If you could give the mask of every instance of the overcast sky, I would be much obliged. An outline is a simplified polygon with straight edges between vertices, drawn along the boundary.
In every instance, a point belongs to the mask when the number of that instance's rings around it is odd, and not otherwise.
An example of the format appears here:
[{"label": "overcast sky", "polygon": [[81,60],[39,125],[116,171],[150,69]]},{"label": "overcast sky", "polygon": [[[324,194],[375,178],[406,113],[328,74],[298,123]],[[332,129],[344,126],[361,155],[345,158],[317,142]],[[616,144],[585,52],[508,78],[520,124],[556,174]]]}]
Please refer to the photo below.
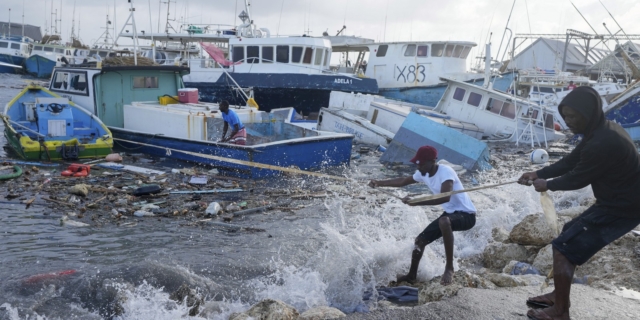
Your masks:
[{"label": "overcast sky", "polygon": [[[272,35],[301,35],[308,30],[311,36],[319,36],[325,31],[333,35],[346,24],[345,34],[365,37],[380,41],[434,40],[460,40],[477,42],[479,46],[486,44],[488,32],[494,32],[491,40],[494,52],[498,49],[514,0],[285,0],[252,0],[251,4],[252,18],[258,26],[270,29]],[[589,23],[585,21],[568,0],[517,0],[508,26],[516,34],[532,33],[539,34],[564,34],[567,28],[594,34],[590,24],[599,34],[608,34],[603,25],[604,21],[613,33],[620,30],[600,2],[608,9],[627,34],[640,34],[640,0],[577,0],[573,1]],[[127,0],[53,0],[53,9],[62,20],[61,32],[65,41],[70,36],[75,3],[75,24],[80,26],[79,38],[88,44],[93,43],[103,34],[107,12],[116,25],[116,30],[120,31],[129,14]],[[198,24],[220,24],[237,25],[241,21],[236,17],[244,8],[244,0],[172,0],[170,17],[172,25],[178,30],[181,21]],[[0,0],[0,21],[8,21],[11,8],[11,22],[21,22],[24,8],[24,23],[42,26],[43,31],[48,30],[51,23],[51,0]],[[136,10],[135,18],[138,30],[157,32],[159,20],[163,31],[167,15],[166,0],[133,0]],[[130,40],[118,42],[127,45]]]}]

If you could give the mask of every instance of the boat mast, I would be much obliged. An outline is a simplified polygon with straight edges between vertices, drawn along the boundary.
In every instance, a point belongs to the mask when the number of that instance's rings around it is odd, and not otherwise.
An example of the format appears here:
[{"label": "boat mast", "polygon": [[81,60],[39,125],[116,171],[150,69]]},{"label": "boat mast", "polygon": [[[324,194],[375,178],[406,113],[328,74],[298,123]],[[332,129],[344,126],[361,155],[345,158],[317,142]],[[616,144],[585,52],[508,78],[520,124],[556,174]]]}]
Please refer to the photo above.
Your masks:
[{"label": "boat mast", "polygon": [[130,14],[114,42],[117,47],[117,41],[120,37],[127,26],[131,26],[132,28],[134,51],[134,65],[138,66],[137,63],[138,47],[139,47],[137,30],[134,15],[135,9],[133,6],[133,0],[127,0],[130,4],[129,10]]}]

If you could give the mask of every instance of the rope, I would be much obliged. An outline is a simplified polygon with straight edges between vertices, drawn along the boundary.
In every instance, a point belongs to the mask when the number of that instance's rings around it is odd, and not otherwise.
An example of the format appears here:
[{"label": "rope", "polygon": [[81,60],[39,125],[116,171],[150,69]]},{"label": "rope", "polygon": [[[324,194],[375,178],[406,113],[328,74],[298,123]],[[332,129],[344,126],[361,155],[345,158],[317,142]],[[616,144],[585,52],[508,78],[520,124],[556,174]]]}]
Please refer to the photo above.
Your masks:
[{"label": "rope", "polygon": [[230,163],[248,166],[279,171],[291,173],[300,174],[343,181],[351,181],[351,179],[330,175],[308,171],[284,167],[259,163],[248,161],[228,158],[210,155],[165,147],[117,138],[114,138],[114,140],[151,147],[173,152],[178,152],[198,157]]},{"label": "rope", "polygon": [[413,198],[408,201],[411,204],[419,203],[420,202],[438,199],[461,193],[475,191],[510,184],[518,182],[516,181],[508,181],[510,182],[505,182],[497,184],[484,186],[473,188],[447,192],[433,195],[421,195]]}]

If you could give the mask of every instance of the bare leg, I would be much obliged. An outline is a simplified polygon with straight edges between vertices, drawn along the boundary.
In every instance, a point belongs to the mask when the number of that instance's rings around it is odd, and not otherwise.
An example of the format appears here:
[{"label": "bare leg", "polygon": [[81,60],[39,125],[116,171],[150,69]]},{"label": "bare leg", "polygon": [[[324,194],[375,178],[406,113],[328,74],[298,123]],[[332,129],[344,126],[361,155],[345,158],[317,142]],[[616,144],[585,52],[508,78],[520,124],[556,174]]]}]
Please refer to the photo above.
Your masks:
[{"label": "bare leg", "polygon": [[397,282],[407,282],[412,283],[416,280],[417,276],[418,267],[421,259],[423,255],[424,249],[428,243],[424,243],[424,241],[416,237],[415,242],[415,246],[412,255],[410,270],[408,274],[397,278]]},{"label": "bare leg", "polygon": [[565,256],[554,248],[553,251],[553,267],[554,271],[555,301],[554,305],[548,308],[544,309],[530,310],[527,314],[536,318],[542,318],[541,313],[544,313],[554,319],[569,319],[570,295],[570,291],[573,277],[576,266],[569,261]]},{"label": "bare leg", "polygon": [[445,270],[442,276],[440,283],[445,286],[451,284],[453,276],[454,271],[453,264],[453,256],[454,238],[450,220],[448,217],[441,217],[439,220],[439,225],[443,236],[443,240],[445,249],[446,261]]}]

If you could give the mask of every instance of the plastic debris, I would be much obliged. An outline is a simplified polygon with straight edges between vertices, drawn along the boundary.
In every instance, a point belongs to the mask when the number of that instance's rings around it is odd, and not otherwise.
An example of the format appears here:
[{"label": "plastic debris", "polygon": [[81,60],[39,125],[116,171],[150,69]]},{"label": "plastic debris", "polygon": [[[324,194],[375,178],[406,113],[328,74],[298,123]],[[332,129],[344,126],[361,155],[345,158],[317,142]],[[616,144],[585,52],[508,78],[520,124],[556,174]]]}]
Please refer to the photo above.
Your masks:
[{"label": "plastic debris", "polygon": [[191,184],[197,184],[206,185],[208,181],[208,177],[206,176],[192,176],[189,182]]},{"label": "plastic debris", "polygon": [[211,202],[205,211],[206,215],[216,215],[220,212],[222,208],[218,202]]}]

